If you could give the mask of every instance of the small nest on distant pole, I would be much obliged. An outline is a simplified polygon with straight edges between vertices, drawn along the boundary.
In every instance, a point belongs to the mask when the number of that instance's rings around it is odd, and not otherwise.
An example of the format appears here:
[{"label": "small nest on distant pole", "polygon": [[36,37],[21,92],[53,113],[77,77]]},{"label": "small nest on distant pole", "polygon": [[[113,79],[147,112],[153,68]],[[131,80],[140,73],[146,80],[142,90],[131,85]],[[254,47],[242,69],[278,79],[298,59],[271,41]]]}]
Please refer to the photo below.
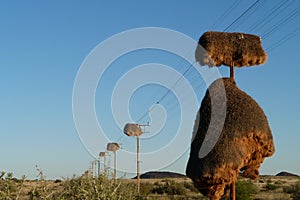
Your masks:
[{"label": "small nest on distant pole", "polygon": [[234,67],[252,66],[257,65],[264,64],[267,60],[267,56],[261,45],[261,38],[255,35],[242,33],[235,33],[217,32],[209,31],[211,32],[206,32],[200,37],[196,51],[195,55],[196,61],[200,63],[200,65],[217,66],[225,65],[228,66],[232,66],[234,63]]},{"label": "small nest on distant pole", "polygon": [[124,127],[123,131],[125,135],[126,134],[128,136],[139,136],[143,133],[140,125],[138,124],[131,123],[127,123]]},{"label": "small nest on distant pole", "polygon": [[106,152],[100,152],[99,155],[101,157],[105,157],[106,156]]},{"label": "small nest on distant pole", "polygon": [[107,146],[107,151],[110,151],[115,152],[120,149],[120,147],[118,143],[108,143]]}]

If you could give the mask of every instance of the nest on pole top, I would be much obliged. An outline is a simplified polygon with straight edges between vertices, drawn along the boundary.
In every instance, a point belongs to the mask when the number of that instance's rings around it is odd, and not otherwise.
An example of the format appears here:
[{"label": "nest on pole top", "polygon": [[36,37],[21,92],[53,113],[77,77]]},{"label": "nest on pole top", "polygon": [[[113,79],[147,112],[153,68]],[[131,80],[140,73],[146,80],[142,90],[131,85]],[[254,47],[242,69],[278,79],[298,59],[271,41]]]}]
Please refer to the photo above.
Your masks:
[{"label": "nest on pole top", "polygon": [[107,150],[110,151],[115,152],[120,149],[120,147],[118,143],[112,142],[114,143],[108,143],[107,146]]},{"label": "nest on pole top", "polygon": [[234,33],[220,32],[210,31],[206,32],[200,37],[197,48],[195,54],[196,61],[202,66],[207,65],[211,67],[214,66],[219,66],[223,65],[236,67],[251,66],[263,64],[267,61],[267,55],[263,49],[261,43],[261,38],[255,35],[235,32]]},{"label": "nest on pole top", "polygon": [[[259,175],[259,169],[265,158],[273,155],[275,150],[272,133],[263,110],[253,98],[237,87],[235,82],[228,78],[217,79],[217,80],[210,85],[201,104],[198,114],[200,119],[195,121],[197,124],[194,129],[195,135],[191,145],[190,155],[186,170],[187,176],[191,178],[196,188],[203,194],[214,200],[220,200],[224,193],[224,190],[237,181],[238,176],[242,171],[242,176],[253,179],[257,179]],[[212,118],[213,109],[218,113],[222,113],[225,104],[226,113],[224,125],[219,136],[215,133],[207,138],[208,130],[218,130],[221,118]],[[209,153],[204,157],[199,157],[200,148],[206,143],[210,142],[215,139],[217,141]],[[219,96],[225,88],[226,101]]]}]

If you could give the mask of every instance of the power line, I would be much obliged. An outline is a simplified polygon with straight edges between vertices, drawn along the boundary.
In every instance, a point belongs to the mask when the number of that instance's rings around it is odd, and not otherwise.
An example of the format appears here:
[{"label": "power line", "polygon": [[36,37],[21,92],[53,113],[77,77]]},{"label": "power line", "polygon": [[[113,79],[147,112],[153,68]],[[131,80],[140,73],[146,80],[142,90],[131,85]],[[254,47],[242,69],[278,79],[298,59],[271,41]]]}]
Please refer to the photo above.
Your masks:
[{"label": "power line", "polygon": [[286,35],[279,40],[271,46],[266,49],[266,50],[270,52],[271,51],[275,49],[283,44],[289,40],[293,38],[300,33],[300,27],[298,27],[298,28]]},{"label": "power line", "polygon": [[[200,89],[204,86],[206,86],[206,88],[204,88],[204,95],[206,91],[207,91],[209,87],[209,86],[205,84],[207,83],[201,83],[199,84],[195,87],[195,89],[200,91]],[[177,103],[178,102],[173,102],[172,104],[168,104],[169,106],[170,107],[165,109],[169,112],[172,112],[175,107],[176,109]],[[182,95],[183,97],[181,98],[185,100],[186,99],[187,99],[187,101],[185,101],[182,103],[181,104],[181,105],[185,105],[189,103],[188,101],[189,100],[191,99],[186,97],[189,97],[189,95],[185,92],[186,93]],[[237,75],[241,73],[243,72],[239,70],[239,71],[236,72],[236,76]],[[211,75],[211,76],[207,78],[210,79],[214,77],[214,75]],[[184,91],[186,90],[182,90]]]},{"label": "power line", "polygon": [[184,76],[191,68],[195,62],[191,64],[190,65],[180,77],[179,79],[178,77],[178,79],[168,90],[165,94],[165,95],[162,96],[157,102],[158,105],[161,101],[162,103],[162,101],[170,92],[178,83]]},{"label": "power line", "polygon": [[259,0],[257,0],[249,7],[237,18],[230,24],[224,29],[224,33],[226,31],[232,26],[236,23],[238,23],[236,22],[240,19],[248,12],[257,4],[261,1]]},{"label": "power line", "polygon": [[[180,63],[177,65],[179,66],[177,70],[180,71],[184,68],[186,67],[186,62],[183,58]],[[161,95],[158,95],[158,88],[157,87],[156,92],[153,93],[157,95],[154,96],[163,96],[165,95],[165,91],[161,90],[161,92],[159,92]],[[173,80],[173,77],[170,76],[169,80],[167,85],[171,85]],[[191,50],[187,51],[189,53],[187,54],[192,53],[194,52],[194,49],[189,49]]]},{"label": "power line", "polygon": [[222,23],[227,16],[231,13],[234,8],[235,8],[240,4],[241,0],[236,0],[221,16],[216,22],[214,25],[212,25],[211,29],[214,29]]},{"label": "power line", "polygon": [[[186,76],[189,81],[190,86],[192,86],[192,88],[189,88],[188,84],[180,85],[181,87],[179,88],[178,86],[178,91],[180,91],[181,100],[184,100],[188,96],[190,89],[193,89],[195,91],[197,90],[196,85],[197,82],[199,82],[199,75],[201,75],[190,70],[186,75]],[[166,98],[164,102],[165,102],[164,105],[166,106],[166,110],[170,111],[171,110],[178,104],[178,101],[175,101],[169,97],[170,98]],[[212,78],[211,76],[209,79]],[[182,103],[181,101],[180,104]]]},{"label": "power line", "polygon": [[289,6],[291,4],[285,5],[288,2],[292,2],[289,0],[285,0],[287,1],[281,2],[275,6],[271,9],[270,13],[269,13],[263,17],[257,22],[250,26],[248,30],[250,30],[254,32],[259,30],[272,20]]},{"label": "power line", "polygon": [[263,5],[265,1],[264,0],[260,0],[262,1],[259,1],[259,3],[255,5],[242,17],[232,26],[232,29],[236,29],[241,26],[241,24],[245,23],[246,20],[250,19],[250,18],[254,13],[258,11],[261,6],[262,8],[262,4]]},{"label": "power line", "polygon": [[300,14],[300,10],[299,7],[295,9],[288,15],[278,23],[273,26],[270,31],[264,33],[262,37],[265,39],[269,37],[270,35],[284,26],[290,22],[294,18],[298,15]]},{"label": "power line", "polygon": [[[190,65],[184,72],[175,82],[167,91],[156,103],[156,104],[160,104],[160,102],[161,102],[167,97],[171,90],[175,89],[174,88],[184,76],[189,71],[196,61],[191,64]],[[146,112],[139,118],[138,118],[137,122],[139,122],[149,114],[155,107],[152,107],[151,109]]]}]

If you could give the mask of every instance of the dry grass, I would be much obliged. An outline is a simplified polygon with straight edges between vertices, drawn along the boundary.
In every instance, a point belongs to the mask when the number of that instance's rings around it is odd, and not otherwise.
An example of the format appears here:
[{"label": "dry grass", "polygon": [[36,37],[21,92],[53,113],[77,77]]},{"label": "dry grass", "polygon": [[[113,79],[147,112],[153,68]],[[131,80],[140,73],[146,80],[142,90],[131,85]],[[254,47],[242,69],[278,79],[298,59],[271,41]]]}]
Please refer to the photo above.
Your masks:
[{"label": "dry grass", "polygon": [[[193,186],[191,180],[188,178],[175,178],[171,179],[141,179],[141,192],[142,196],[138,197],[133,195],[131,199],[157,199],[161,200],[180,199],[197,199],[208,200],[208,198],[199,193]],[[73,199],[75,198],[63,197],[62,194],[66,192],[66,185],[70,185],[70,180],[74,181],[71,188],[76,196],[76,191],[82,194],[88,188],[84,188],[86,184],[91,184],[91,188],[93,188],[93,182],[95,179],[90,178],[84,180],[87,182],[81,182],[82,186],[77,184],[78,178],[69,179],[60,181],[48,180],[24,180],[23,186],[14,192],[20,193],[18,200],[43,199]],[[260,176],[258,180],[254,181],[250,181],[258,188],[258,193],[252,198],[259,200],[292,200],[292,194],[286,192],[285,188],[293,186],[300,181],[300,177],[286,177],[264,176]],[[128,193],[134,194],[136,180],[130,179],[122,179],[118,181],[119,189]],[[105,198],[97,198],[96,196],[87,199],[116,199],[109,196],[115,189],[113,185],[111,185],[113,190],[107,188],[102,194],[107,193]],[[0,199],[18,199],[11,194],[11,196],[0,196]],[[14,184],[22,183],[22,180],[10,179],[11,183]],[[3,192],[3,184],[6,179],[2,179],[0,182],[0,191]],[[266,188],[267,184],[276,186],[276,189],[270,190]],[[40,196],[29,195],[35,190],[39,192]],[[122,193],[123,197],[119,199],[128,199],[127,194]],[[240,177],[239,180],[241,182],[250,180]],[[156,188],[157,193],[153,193],[153,188]],[[114,184],[108,180],[107,184]],[[173,191],[172,188],[174,189],[177,191]]]}]

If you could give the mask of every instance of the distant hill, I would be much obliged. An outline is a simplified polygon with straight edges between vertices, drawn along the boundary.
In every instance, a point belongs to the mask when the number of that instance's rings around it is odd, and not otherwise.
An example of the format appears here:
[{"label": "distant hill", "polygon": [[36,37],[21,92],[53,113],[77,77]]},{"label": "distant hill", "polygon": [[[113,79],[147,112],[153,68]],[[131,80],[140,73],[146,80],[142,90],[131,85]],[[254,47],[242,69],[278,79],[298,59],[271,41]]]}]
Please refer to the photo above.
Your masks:
[{"label": "distant hill", "polygon": [[283,171],[275,175],[278,176],[297,176],[298,178],[298,175],[287,172]]},{"label": "distant hill", "polygon": [[[172,178],[185,178],[186,176],[182,174],[173,172],[165,171],[154,171],[150,172],[147,172],[141,175],[140,176],[141,179],[155,179]],[[134,179],[138,178],[136,177],[132,178]]]},{"label": "distant hill", "polygon": [[[140,178],[143,179],[156,179],[173,178],[185,178],[188,176],[179,173],[166,171],[151,171],[140,175]],[[274,176],[288,176],[299,177],[298,175],[287,172],[285,171],[283,171],[279,173]],[[137,178],[136,176],[132,179],[136,179]]]}]

